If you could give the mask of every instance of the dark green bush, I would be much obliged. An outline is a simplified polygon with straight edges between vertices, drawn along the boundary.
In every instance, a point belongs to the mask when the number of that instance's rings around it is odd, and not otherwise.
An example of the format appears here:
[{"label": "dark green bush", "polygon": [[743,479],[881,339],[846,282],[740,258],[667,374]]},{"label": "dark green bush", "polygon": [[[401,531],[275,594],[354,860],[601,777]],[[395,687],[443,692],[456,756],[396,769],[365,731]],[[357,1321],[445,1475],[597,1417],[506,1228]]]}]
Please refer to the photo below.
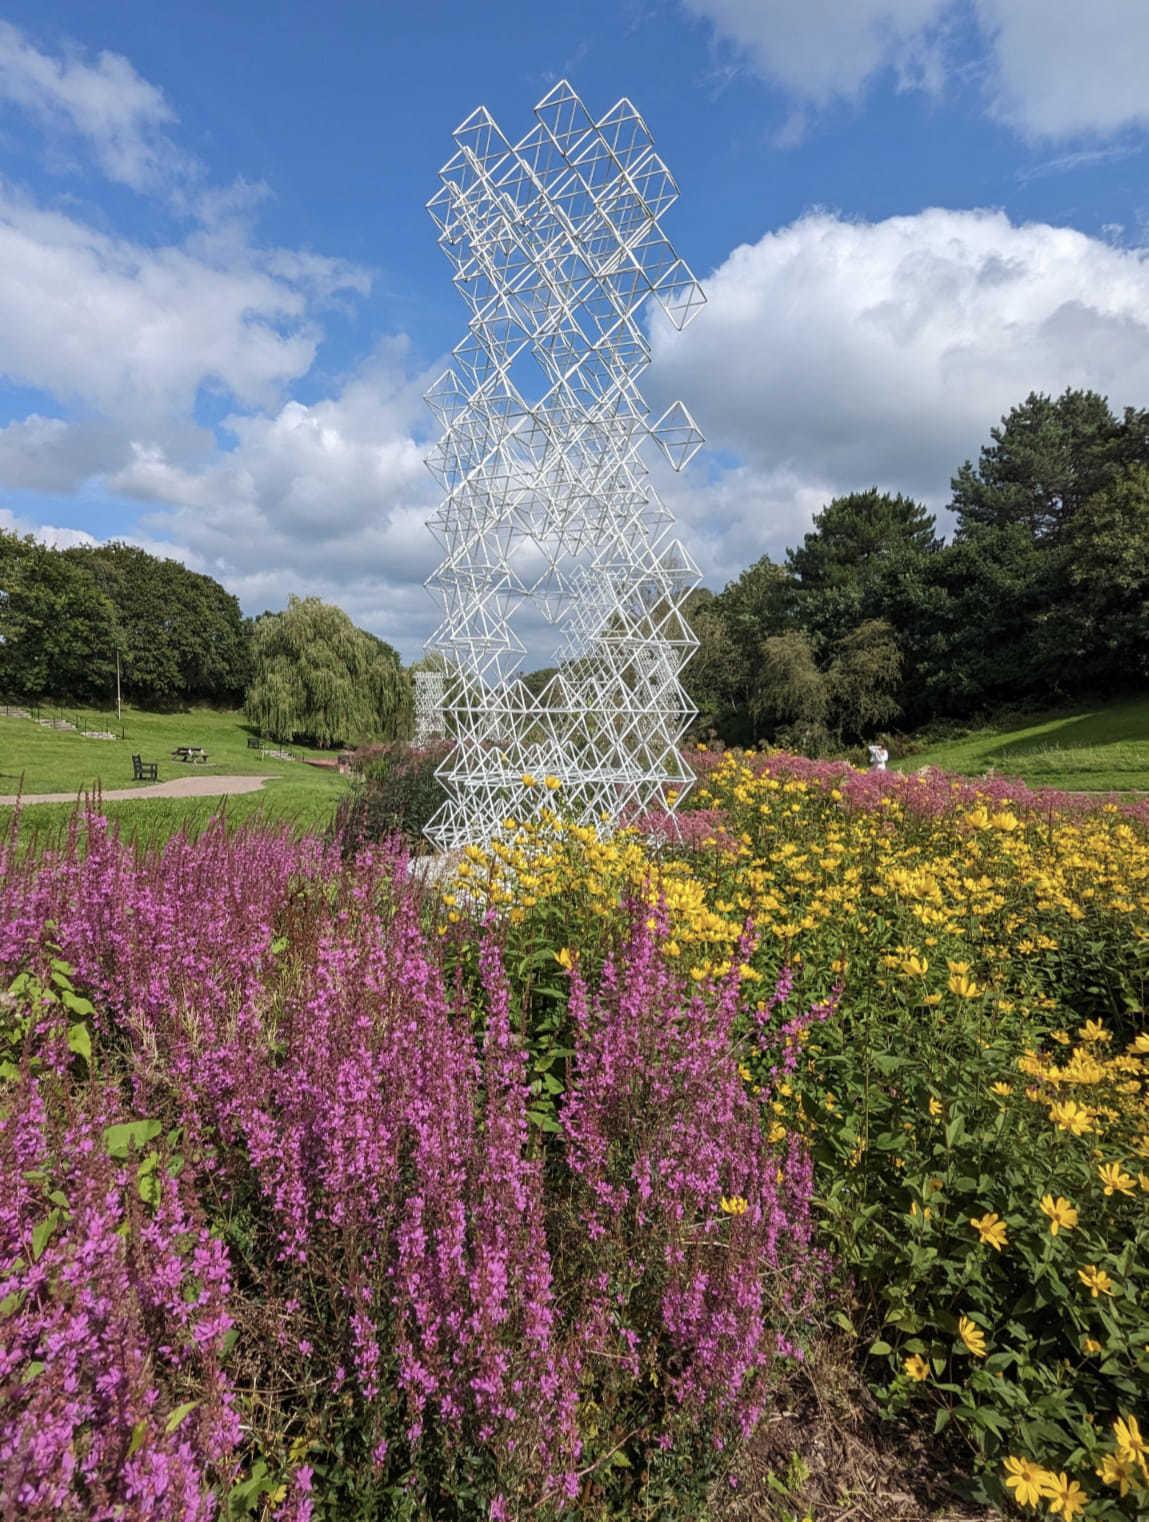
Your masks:
[{"label": "dark green bush", "polygon": [[342,838],[344,854],[351,855],[362,842],[375,842],[400,833],[412,847],[423,841],[423,829],[446,798],[444,788],[434,773],[451,748],[451,742],[442,740],[421,748],[402,741],[364,747],[353,754],[352,765],[357,777],[349,793],[341,800],[334,819],[334,831]]}]

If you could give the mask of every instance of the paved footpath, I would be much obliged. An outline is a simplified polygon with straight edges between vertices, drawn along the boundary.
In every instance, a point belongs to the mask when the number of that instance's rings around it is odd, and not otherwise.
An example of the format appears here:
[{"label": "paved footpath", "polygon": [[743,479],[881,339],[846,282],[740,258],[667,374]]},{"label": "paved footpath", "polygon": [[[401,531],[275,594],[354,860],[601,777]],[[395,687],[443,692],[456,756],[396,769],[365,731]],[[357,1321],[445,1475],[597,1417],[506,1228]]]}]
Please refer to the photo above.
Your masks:
[{"label": "paved footpath", "polygon": [[[217,776],[189,776],[128,789],[104,790],[100,796],[103,802],[156,797],[205,797],[248,793],[261,790],[265,781],[274,780],[272,776],[256,775],[221,775]],[[12,806],[19,802],[25,805],[75,802],[83,790],[68,792],[0,796],[0,806]]]}]

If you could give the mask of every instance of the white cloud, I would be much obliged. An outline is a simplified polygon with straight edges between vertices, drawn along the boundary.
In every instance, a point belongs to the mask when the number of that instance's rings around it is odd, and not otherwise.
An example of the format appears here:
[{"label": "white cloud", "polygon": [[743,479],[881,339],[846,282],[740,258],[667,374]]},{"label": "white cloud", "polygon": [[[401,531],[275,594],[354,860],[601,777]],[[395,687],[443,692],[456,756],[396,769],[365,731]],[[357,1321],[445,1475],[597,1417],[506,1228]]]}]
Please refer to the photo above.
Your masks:
[{"label": "white cloud", "polygon": [[1149,126],[1149,6],[1142,0],[1088,0],[1088,4],[1049,4],[1047,0],[976,0],[976,9],[993,49],[992,101],[995,114],[1032,138],[1058,138],[1081,134],[1109,134],[1132,125]]},{"label": "white cloud", "polygon": [[[972,15],[979,29],[987,104],[992,113],[1028,137],[1056,139],[1085,134],[1109,134],[1126,127],[1149,125],[1149,9],[1144,0],[1089,0],[1088,4],[1042,0],[803,0],[681,0],[688,12],[710,22],[719,38],[734,46],[758,75],[781,86],[804,106],[825,107],[836,100],[856,101],[881,70],[894,69],[900,86],[939,91],[947,76],[969,68],[954,39]],[[801,108],[779,138],[780,147],[800,136]]]},{"label": "white cloud", "polygon": [[856,99],[870,78],[881,69],[893,65],[911,75],[935,77],[936,71],[925,63],[931,50],[930,33],[953,0],[820,0],[682,0],[688,11],[713,23],[716,33],[742,50],[755,71],[815,105],[824,107],[836,98]]},{"label": "white cloud", "polygon": [[736,568],[799,538],[803,516],[838,492],[874,486],[913,494],[938,509],[948,500],[948,479],[965,457],[975,457],[999,418],[1034,389],[1058,394],[1068,386],[1091,388],[1109,396],[1113,406],[1140,405],[1149,393],[1149,258],[1068,229],[1039,224],[1015,226],[1002,213],[932,210],[871,225],[817,213],[734,251],[705,283],[710,303],[683,335],[660,323],[653,328],[655,360],[646,389],[659,407],[673,395],[684,398],[714,447],[742,463],[708,480],[700,463],[675,494],[674,506],[693,523],[694,541],[707,556],[705,526],[713,519],[721,528],[709,551],[715,570]]},{"label": "white cloud", "polygon": [[86,141],[107,177],[138,190],[148,190],[196,172],[194,162],[177,149],[164,130],[178,119],[160,90],[138,75],[129,61],[119,54],[103,51],[93,65],[74,54],[56,58],[36,48],[14,25],[0,21],[0,100],[23,109],[56,135],[73,134]]},{"label": "white cloud", "polygon": [[13,381],[45,391],[65,403],[79,403],[136,436],[146,436],[175,423],[187,430],[198,394],[207,387],[250,407],[273,404],[286,386],[310,369],[321,335],[312,315],[312,306],[339,288],[361,292],[368,282],[365,273],[339,261],[261,249],[245,241],[227,241],[194,253],[190,246],[149,247],[109,235],[0,188],[0,370]]}]

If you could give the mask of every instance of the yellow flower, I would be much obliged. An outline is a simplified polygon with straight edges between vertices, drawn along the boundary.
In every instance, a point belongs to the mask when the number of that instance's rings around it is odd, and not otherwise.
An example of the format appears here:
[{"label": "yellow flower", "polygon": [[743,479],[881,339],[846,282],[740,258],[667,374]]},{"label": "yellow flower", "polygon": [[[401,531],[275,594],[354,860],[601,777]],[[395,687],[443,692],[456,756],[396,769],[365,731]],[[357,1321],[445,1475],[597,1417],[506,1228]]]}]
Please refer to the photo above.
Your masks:
[{"label": "yellow flower", "polygon": [[978,1231],[982,1245],[989,1245],[1000,1252],[1002,1246],[1007,1245],[1006,1225],[996,1213],[987,1213],[980,1218],[970,1218],[970,1224]]},{"label": "yellow flower", "polygon": [[1105,1195],[1109,1196],[1118,1191],[1124,1194],[1133,1194],[1135,1187],[1135,1182],[1129,1175],[1124,1172],[1120,1162],[1099,1165],[1098,1170],[1099,1175],[1103,1182]]},{"label": "yellow flower", "polygon": [[558,952],[553,954],[558,964],[569,971],[572,967],[572,957],[569,947],[564,947]]},{"label": "yellow flower", "polygon": [[1042,1480],[1046,1472],[1031,1460],[1010,1455],[1003,1461],[1007,1476],[1005,1483],[1007,1487],[1013,1489],[1016,1503],[1023,1506],[1036,1506],[1042,1497]]},{"label": "yellow flower", "polygon": [[924,977],[928,971],[929,965],[928,959],[912,955],[907,957],[902,966],[903,972],[908,976],[915,976]]},{"label": "yellow flower", "polygon": [[1093,1298],[1098,1298],[1100,1294],[1113,1295],[1113,1281],[1105,1271],[1099,1269],[1094,1265],[1087,1265],[1085,1269],[1078,1270],[1078,1275],[1083,1284],[1090,1289]]},{"label": "yellow flower", "polygon": [[962,998],[969,999],[980,997],[983,990],[975,981],[964,974],[950,976],[947,986],[950,992]]},{"label": "yellow flower", "polygon": [[950,973],[956,976],[961,976],[969,973],[970,969],[970,964],[965,961],[956,961],[947,959],[947,967]]},{"label": "yellow flower", "polygon": [[551,791],[558,791],[562,786],[562,781],[556,776],[547,774],[544,778],[544,786]]},{"label": "yellow flower", "polygon": [[1119,1453],[1103,1456],[1101,1467],[1094,1471],[1105,1484],[1119,1487],[1120,1496],[1124,1497],[1128,1494],[1131,1482],[1136,1478],[1135,1464],[1128,1458]]},{"label": "yellow flower", "polygon": [[1111,1034],[1099,1021],[1089,1020],[1079,1030],[1079,1034],[1086,1043],[1106,1043],[1112,1040]]},{"label": "yellow flower", "polygon": [[1060,1514],[1065,1518],[1065,1522],[1071,1522],[1076,1513],[1084,1509],[1086,1502],[1086,1496],[1078,1482],[1074,1481],[1070,1482],[1064,1472],[1059,1474],[1045,1472],[1042,1483],[1042,1496],[1049,1501],[1051,1514]]},{"label": "yellow flower", "polygon": [[523,785],[528,788],[532,788],[537,785],[536,780],[531,773],[525,772],[522,776],[521,780]]},{"label": "yellow flower", "polygon": [[908,1377],[918,1382],[925,1381],[929,1376],[929,1366],[919,1355],[914,1354],[906,1357],[904,1361],[904,1370]]},{"label": "yellow flower", "polygon": [[943,1106],[936,1098],[931,1097],[928,1104],[929,1114],[934,1118],[940,1117],[943,1113]]},{"label": "yellow flower", "polygon": [[991,1086],[992,1092],[1001,1097],[1006,1097],[1012,1094],[1014,1088],[1011,1084],[1003,1082],[996,1082]]},{"label": "yellow flower", "polygon": [[1059,1195],[1056,1199],[1050,1194],[1045,1194],[1040,1201],[1040,1209],[1050,1218],[1050,1234],[1056,1236],[1059,1230],[1070,1230],[1078,1224],[1078,1212],[1071,1202]]},{"label": "yellow flower", "polygon": [[1089,1355],[1095,1354],[1101,1351],[1102,1345],[1099,1341],[1091,1337],[1085,1337],[1082,1343],[1082,1353]]},{"label": "yellow flower", "polygon": [[1019,821],[1012,812],[1002,810],[991,816],[989,822],[993,828],[1006,832],[1011,832],[1018,828]]},{"label": "yellow flower", "polygon": [[1146,1456],[1149,1452],[1149,1443],[1141,1436],[1137,1419],[1131,1415],[1114,1421],[1113,1426],[1119,1456],[1139,1464],[1144,1471]]},{"label": "yellow flower", "polygon": [[722,1196],[720,1203],[722,1212],[731,1215],[743,1215],[748,1209],[748,1202],[744,1197],[736,1196],[729,1198]]},{"label": "yellow flower", "polygon": [[1074,1135],[1082,1135],[1093,1129],[1093,1112],[1071,1100],[1051,1105],[1048,1118],[1061,1129],[1069,1132]]},{"label": "yellow flower", "polygon": [[971,1319],[963,1315],[959,1318],[958,1332],[961,1339],[970,1353],[978,1358],[986,1356],[985,1334]]}]

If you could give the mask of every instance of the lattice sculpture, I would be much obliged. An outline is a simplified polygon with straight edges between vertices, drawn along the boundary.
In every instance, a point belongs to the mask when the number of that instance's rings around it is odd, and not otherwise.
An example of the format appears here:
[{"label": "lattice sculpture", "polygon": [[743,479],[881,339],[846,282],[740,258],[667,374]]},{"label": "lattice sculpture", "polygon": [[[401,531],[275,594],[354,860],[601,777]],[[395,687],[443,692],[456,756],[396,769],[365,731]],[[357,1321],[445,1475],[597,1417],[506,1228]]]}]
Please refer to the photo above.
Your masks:
[{"label": "lattice sculpture", "polygon": [[445,727],[443,708],[446,689],[446,674],[437,670],[421,670],[415,672],[414,713],[414,745],[424,745],[434,739],[444,737]]},{"label": "lattice sculpture", "polygon": [[[704,440],[685,406],[675,401],[654,424],[636,383],[651,355],[637,312],[650,294],[681,330],[706,299],[658,225],[678,191],[635,107],[625,98],[595,122],[565,80],[534,107],[535,125],[512,147],[484,107],[473,112],[453,134],[457,150],[440,171],[441,187],[427,205],[472,315],[451,367],[434,382],[426,399],[445,431],[426,462],[447,495],[429,523],[445,557],[426,584],[442,605],[442,620],[426,646],[445,657],[444,719],[455,746],[438,772],[448,796],[426,832],[443,849],[493,836],[508,816],[524,820],[552,801],[545,778],[560,780],[564,808],[599,826],[662,801],[668,789],[684,797],[691,779],[677,747],[694,712],[679,677],[697,642],[681,610],[700,573],[671,532],[673,520],[651,484],[639,451],[651,437],[675,469],[683,469]],[[536,695],[515,677],[527,649],[511,623],[524,607],[536,609],[563,634],[557,675]],[[529,401],[522,392],[542,380],[542,396]]]}]

